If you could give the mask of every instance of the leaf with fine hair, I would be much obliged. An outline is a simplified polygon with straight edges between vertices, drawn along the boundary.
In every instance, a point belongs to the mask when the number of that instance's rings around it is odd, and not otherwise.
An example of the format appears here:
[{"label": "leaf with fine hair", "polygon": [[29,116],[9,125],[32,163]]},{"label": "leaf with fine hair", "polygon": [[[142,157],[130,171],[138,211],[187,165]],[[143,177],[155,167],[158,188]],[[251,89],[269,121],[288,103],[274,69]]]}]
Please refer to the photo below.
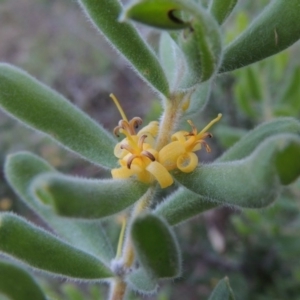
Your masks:
[{"label": "leaf with fine hair", "polygon": [[63,97],[38,81],[25,72],[17,68],[10,65],[0,63],[0,106],[5,112],[29,126],[48,135],[60,144],[84,158],[103,167],[112,168],[116,166],[116,159],[113,153],[113,150],[116,142],[112,136],[99,125]]},{"label": "leaf with fine hair", "polygon": [[[161,203],[155,208],[154,213],[166,219],[170,225],[176,225],[189,219],[207,210],[220,206],[221,204],[217,202],[211,202],[207,195],[200,195],[188,190],[181,186],[177,191],[170,195]],[[300,135],[300,123],[296,120],[292,118],[282,118],[267,122],[259,126],[248,133],[218,159],[217,162],[229,162],[233,160],[238,160],[243,159],[250,155],[261,142],[270,137],[280,134],[292,133]],[[284,158],[289,157],[289,151],[296,151],[293,145],[291,150],[282,151],[282,158],[277,161],[278,168],[284,168],[281,172],[286,172],[289,174],[284,176],[287,182],[291,180],[288,176],[296,176],[290,171],[294,169],[297,173],[297,168],[289,168],[288,164],[284,163]],[[209,167],[210,166],[201,165],[199,169]],[[291,160],[291,164],[295,164],[295,161]],[[214,189],[218,189],[221,187],[214,187]]]},{"label": "leaf with fine hair", "polygon": [[261,208],[267,206],[275,200],[280,192],[281,184],[289,184],[295,180],[300,174],[300,163],[289,164],[290,172],[283,168],[282,162],[286,157],[287,153],[291,154],[290,160],[297,162],[300,152],[300,137],[295,135],[283,134],[281,135],[276,135],[262,142],[252,154],[241,160],[232,161],[221,163],[215,163],[207,165],[202,165],[189,174],[176,174],[175,176],[181,184],[195,193],[207,198],[210,201],[221,204],[234,205],[247,208]]},{"label": "leaf with fine hair", "polygon": [[135,27],[131,24],[119,22],[119,17],[122,11],[122,6],[119,0],[77,0],[87,15],[95,26],[118,51],[121,54],[128,60],[140,76],[154,88],[165,96],[169,97],[169,89],[167,80],[163,70],[157,58],[154,53],[141,37]]},{"label": "leaf with fine hair", "polygon": [[1,259],[0,262],[0,294],[6,295],[9,299],[16,300],[32,299],[37,300],[45,300],[47,299],[43,292],[32,276],[23,268],[15,264]]},{"label": "leaf with fine hair", "polygon": [[300,122],[293,118],[285,117],[287,118],[279,118],[263,123],[247,133],[235,144],[216,160],[218,162],[225,162],[234,160],[238,160],[246,157],[251,154],[260,143],[270,137],[280,134],[293,134],[300,135]]},{"label": "leaf with fine hair", "polygon": [[104,180],[77,178],[56,173],[38,175],[31,185],[31,191],[34,198],[53,208],[54,212],[60,216],[76,218],[91,219],[103,218],[117,213],[127,208],[139,199],[146,191],[148,186],[135,180],[118,180],[108,179]]},{"label": "leaf with fine hair", "polygon": [[231,13],[234,8],[236,5],[238,0],[214,0],[212,1],[211,1],[209,9],[211,14],[215,17],[219,24],[221,24],[225,22],[225,21]]},{"label": "leaf with fine hair", "polygon": [[154,293],[157,292],[158,285],[156,280],[148,273],[141,267],[140,267],[136,270],[135,270],[126,277],[126,281],[130,287],[133,291],[137,291],[138,293],[147,294],[149,295]]},{"label": "leaf with fine hair", "polygon": [[194,193],[183,187],[179,187],[175,192],[171,194],[162,202],[155,207],[154,213],[159,216],[164,218],[170,225],[176,225],[181,223],[201,213],[216,207],[219,205],[210,201],[204,197]]},{"label": "leaf with fine hair", "polygon": [[15,154],[8,156],[6,160],[4,169],[6,178],[10,185],[18,195],[26,204],[43,218],[54,230],[58,235],[71,244],[76,247],[99,258],[108,264],[114,256],[114,253],[100,221],[87,222],[80,220],[62,218],[54,214],[49,207],[46,206],[35,200],[32,196],[28,188],[34,179],[39,175],[55,171],[47,162],[36,156],[27,152],[20,152]]},{"label": "leaf with fine hair", "polygon": [[138,1],[135,1],[126,8],[123,14],[122,18],[127,19],[131,19],[138,22],[162,29],[169,30],[176,30],[185,28],[189,26],[188,22],[186,22],[180,18],[180,12],[184,7],[179,1],[169,0],[142,0]]},{"label": "leaf with fine hair", "polygon": [[156,216],[148,213],[137,217],[134,221],[131,227],[131,236],[135,251],[140,262],[147,272],[155,278],[173,278],[179,276],[181,271],[181,260],[179,248],[177,242],[173,233],[167,224],[163,220]]},{"label": "leaf with fine hair", "polygon": [[225,48],[223,61],[220,70],[221,73],[231,71],[261,60],[277,53],[287,48],[300,39],[300,24],[299,20],[300,10],[299,0],[291,0],[287,1],[283,0],[272,0],[245,31],[240,34],[236,39]]},{"label": "leaf with fine hair", "polygon": [[229,280],[226,276],[224,279],[220,280],[214,289],[211,295],[208,300],[235,300],[235,298],[232,290],[229,283]]},{"label": "leaf with fine hair", "polygon": [[98,259],[94,256],[86,253],[69,245],[48,232],[28,222],[24,219],[12,213],[0,213],[0,252],[16,259],[36,269],[67,278],[80,279],[82,280],[101,279],[113,277],[113,273]]}]

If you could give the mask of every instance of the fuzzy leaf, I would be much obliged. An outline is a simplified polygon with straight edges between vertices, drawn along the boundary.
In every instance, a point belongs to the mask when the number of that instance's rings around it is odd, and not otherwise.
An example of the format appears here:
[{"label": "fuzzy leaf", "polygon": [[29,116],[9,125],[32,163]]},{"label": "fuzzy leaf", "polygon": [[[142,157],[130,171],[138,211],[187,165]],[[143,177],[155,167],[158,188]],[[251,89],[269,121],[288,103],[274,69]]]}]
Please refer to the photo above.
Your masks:
[{"label": "fuzzy leaf", "polygon": [[163,217],[171,225],[176,225],[189,219],[201,213],[216,207],[219,205],[211,202],[203,196],[198,195],[183,187],[181,187],[176,191],[170,195],[161,203],[155,208],[154,213],[159,216]]},{"label": "fuzzy leaf", "polygon": [[220,30],[218,25],[214,18],[204,10],[200,9],[200,7],[195,5],[193,8],[187,7],[187,11],[193,16],[191,23],[190,28],[183,31],[179,34],[177,40],[180,47],[185,54],[188,68],[186,75],[183,79],[181,85],[182,88],[187,88],[193,86],[198,83],[206,81],[213,76],[218,69],[222,58],[222,46]]},{"label": "fuzzy leaf", "polygon": [[6,295],[9,299],[14,300],[34,299],[35,300],[46,300],[46,297],[36,282],[30,274],[22,268],[14,264],[4,260],[0,260],[0,294]]},{"label": "fuzzy leaf", "polygon": [[28,222],[24,219],[12,213],[0,213],[0,251],[5,254],[23,262],[34,268],[44,271],[56,274],[60,276],[85,280],[92,279],[99,279],[108,278],[113,276],[112,272],[100,261],[95,257],[75,248],[42,229]]},{"label": "fuzzy leaf", "polygon": [[141,77],[149,83],[154,88],[167,97],[169,94],[169,89],[167,80],[158,60],[154,53],[141,37],[135,27],[130,24],[119,22],[119,16],[122,11],[122,4],[117,0],[102,0],[100,3],[99,0],[78,0],[86,14],[91,20],[97,29],[99,29],[107,39],[132,65]]},{"label": "fuzzy leaf", "polygon": [[81,220],[67,219],[59,217],[52,212],[50,208],[33,199],[28,188],[34,179],[39,175],[45,173],[54,172],[54,169],[46,162],[40,158],[32,154],[25,152],[21,152],[8,156],[5,165],[5,173],[7,181],[22,200],[32,209],[36,212],[65,240],[74,246],[101,259],[107,263],[115,256],[109,241],[106,236],[104,229],[99,221],[85,222]]},{"label": "fuzzy leaf", "polygon": [[219,24],[222,24],[228,17],[236,5],[237,4],[237,0],[214,0],[211,2],[210,9],[210,13],[215,17]]},{"label": "fuzzy leaf", "polygon": [[136,291],[143,294],[152,294],[156,292],[158,287],[157,282],[157,280],[156,280],[149,275],[144,269],[140,267],[140,268],[134,271],[127,276],[126,280],[132,290]]},{"label": "fuzzy leaf", "polygon": [[35,79],[25,72],[15,67],[5,64],[0,64],[0,106],[4,111],[33,128],[37,130],[45,133],[64,146],[90,161],[107,168],[113,168],[116,164],[116,158],[114,157],[113,150],[116,142],[110,134],[86,115],[69,102],[62,96],[58,94]]},{"label": "fuzzy leaf", "polygon": [[182,29],[188,26],[189,24],[183,21],[180,17],[180,10],[184,8],[184,6],[180,4],[180,2],[172,0],[140,0],[142,1],[135,2],[127,7],[122,18],[127,19],[131,19],[138,22],[162,29],[173,30]]},{"label": "fuzzy leaf", "polygon": [[235,144],[229,149],[220,157],[216,160],[219,162],[225,162],[233,160],[238,160],[246,157],[251,154],[254,150],[261,142],[274,135],[288,133],[300,135],[300,122],[293,118],[277,118],[277,119],[264,123],[258,126],[254,129],[250,131],[245,135]]},{"label": "fuzzy leaf", "polygon": [[147,272],[156,278],[171,278],[179,276],[181,271],[181,263],[180,254],[177,242],[173,233],[166,223],[159,218],[152,214],[145,214],[136,218],[133,223],[131,229],[131,235],[133,244],[139,260]]},{"label": "fuzzy leaf", "polygon": [[225,48],[224,57],[220,72],[227,72],[235,69],[240,68],[273,55],[287,48],[294,43],[300,38],[300,24],[299,20],[300,10],[299,0],[291,0],[287,1],[283,0],[273,0],[266,7],[257,18],[255,18],[250,26],[230,44]]},{"label": "fuzzy leaf", "polygon": [[177,45],[168,32],[162,32],[160,39],[159,48],[159,55],[161,63],[164,69],[169,82],[170,88],[171,91],[175,91],[180,80],[183,74],[183,70],[185,69],[185,62],[184,57],[182,52]]},{"label": "fuzzy leaf", "polygon": [[89,179],[77,178],[56,173],[40,175],[32,182],[31,189],[35,198],[50,206],[54,209],[55,213],[61,216],[89,219],[103,218],[119,212],[136,202],[145,192],[149,186],[133,180],[107,180]]},{"label": "fuzzy leaf", "polygon": [[[280,183],[284,184],[293,182],[300,174],[300,166],[298,163],[291,166],[291,178],[287,175],[281,164],[285,157],[285,151],[291,153],[290,160],[297,161],[300,153],[294,150],[300,148],[300,140],[299,136],[286,134],[287,135],[276,135],[261,143],[253,153],[244,159],[222,163],[216,163],[208,165],[202,165],[190,174],[180,174],[176,175],[177,180],[184,186],[194,192],[208,199],[213,202],[238,206],[248,208],[259,208],[267,206],[275,200],[280,190]],[[291,146],[294,151],[289,151]]]},{"label": "fuzzy leaf", "polygon": [[220,280],[216,287],[214,289],[211,295],[208,300],[235,300],[235,298],[232,290],[230,286],[229,281],[227,277],[223,278],[225,279]]}]

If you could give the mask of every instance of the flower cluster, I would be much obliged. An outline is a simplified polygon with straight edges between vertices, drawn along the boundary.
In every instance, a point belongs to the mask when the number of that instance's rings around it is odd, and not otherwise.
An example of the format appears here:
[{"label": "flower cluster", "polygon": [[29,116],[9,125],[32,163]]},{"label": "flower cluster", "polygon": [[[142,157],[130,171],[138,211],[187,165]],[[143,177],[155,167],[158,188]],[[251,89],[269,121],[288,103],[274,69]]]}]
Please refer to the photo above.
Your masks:
[{"label": "flower cluster", "polygon": [[113,178],[123,179],[131,177],[135,177],[140,181],[146,183],[151,183],[156,180],[160,184],[161,188],[165,188],[171,185],[174,181],[169,171],[177,169],[187,173],[192,172],[198,164],[198,157],[194,152],[199,150],[204,146],[209,153],[210,149],[204,138],[213,136],[206,131],[214,124],[219,121],[222,115],[220,113],[217,118],[210,122],[203,130],[198,133],[192,121],[188,121],[192,128],[191,132],[183,131],[179,131],[172,135],[172,141],[159,151],[155,150],[155,139],[158,133],[159,125],[158,121],[153,121],[136,132],[142,123],[142,118],[135,117],[129,121],[114,95],[110,94],[111,97],[115,103],[122,117],[118,125],[114,130],[115,135],[119,136],[121,134],[126,137],[114,147],[114,154],[119,160],[120,168],[112,169],[111,173]]}]

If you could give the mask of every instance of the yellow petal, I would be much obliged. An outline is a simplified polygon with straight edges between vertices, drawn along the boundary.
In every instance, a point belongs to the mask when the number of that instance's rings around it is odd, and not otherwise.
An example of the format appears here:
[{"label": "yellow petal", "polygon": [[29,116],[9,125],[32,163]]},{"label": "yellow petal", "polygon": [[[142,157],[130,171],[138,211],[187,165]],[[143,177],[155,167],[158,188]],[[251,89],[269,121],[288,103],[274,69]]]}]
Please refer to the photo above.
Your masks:
[{"label": "yellow petal", "polygon": [[173,179],[169,172],[167,170],[163,165],[156,161],[152,161],[147,167],[146,170],[153,175],[158,182],[160,184],[161,188],[165,188],[173,184]]},{"label": "yellow petal", "polygon": [[159,122],[157,121],[151,121],[148,125],[142,128],[141,129],[138,134],[140,136],[144,134],[151,133],[149,134],[153,137],[156,137],[158,133],[159,127]]},{"label": "yellow petal", "polygon": [[183,172],[188,173],[192,172],[196,167],[198,163],[198,158],[196,154],[192,152],[187,152],[178,157],[177,164],[178,169],[179,169]]},{"label": "yellow petal", "polygon": [[112,169],[111,172],[113,178],[116,179],[126,179],[132,176],[133,174],[134,176],[134,171],[131,169],[126,168],[128,167],[122,167],[120,168]]},{"label": "yellow petal", "polygon": [[159,151],[158,157],[158,161],[168,170],[172,170],[176,168],[177,168],[177,160],[179,156],[186,152],[184,145],[180,142],[179,141],[175,141],[168,144]]},{"label": "yellow petal", "polygon": [[178,141],[182,143],[184,143],[186,140],[186,136],[190,133],[186,131],[177,131],[179,132],[174,133],[171,138],[173,142],[174,141]]},{"label": "yellow petal", "polygon": [[114,155],[118,158],[123,158],[127,153],[128,155],[128,151],[124,149],[121,149],[121,144],[122,142],[118,143],[117,143],[114,149]]}]

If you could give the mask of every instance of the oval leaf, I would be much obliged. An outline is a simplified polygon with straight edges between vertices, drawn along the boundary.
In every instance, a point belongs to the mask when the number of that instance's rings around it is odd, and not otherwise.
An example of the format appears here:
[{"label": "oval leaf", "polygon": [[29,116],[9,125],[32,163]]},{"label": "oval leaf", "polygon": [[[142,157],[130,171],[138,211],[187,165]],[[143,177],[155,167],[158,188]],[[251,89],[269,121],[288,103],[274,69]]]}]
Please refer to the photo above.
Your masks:
[{"label": "oval leaf", "polygon": [[251,154],[254,150],[261,142],[274,135],[288,133],[300,135],[300,122],[293,118],[277,118],[277,119],[264,123],[258,126],[254,129],[250,131],[246,134],[235,144],[229,149],[221,156],[216,160],[219,162],[225,162],[233,160],[238,160],[246,157]]},{"label": "oval leaf", "polygon": [[47,299],[41,289],[31,275],[22,268],[12,263],[0,260],[0,293],[6,295],[9,299],[16,300],[32,299],[37,300],[45,300]]},{"label": "oval leaf", "polygon": [[137,2],[135,2],[127,7],[122,18],[127,19],[131,19],[138,22],[162,29],[173,30],[182,29],[188,26],[189,24],[183,21],[180,17],[180,10],[183,8],[178,1],[166,0],[144,0]]},{"label": "oval leaf", "polygon": [[116,143],[112,136],[99,125],[65,99],[65,98],[39,82],[23,71],[7,64],[0,64],[0,106],[4,111],[33,128],[47,134],[62,145],[90,161],[107,168],[113,168],[116,164],[116,158],[114,157],[113,150]]},{"label": "oval leaf", "polygon": [[57,238],[53,235],[38,227],[28,222],[22,218],[10,213],[0,213],[0,250],[1,252],[25,263],[36,269],[52,273],[61,276],[85,280],[92,279],[99,279],[108,278],[113,276],[112,272],[100,261],[95,257],[73,247]]},{"label": "oval leaf", "polygon": [[140,268],[136,270],[131,273],[126,277],[126,281],[129,285],[132,290],[144,294],[153,294],[157,292],[158,285],[157,284],[157,280],[156,280],[149,275],[144,269],[140,267]]},{"label": "oval leaf", "polygon": [[212,2],[211,0],[210,10],[211,14],[215,17],[219,24],[222,24],[228,17],[236,5],[237,4],[237,0],[213,0]]},{"label": "oval leaf", "polygon": [[82,250],[95,256],[108,263],[115,256],[111,245],[100,222],[98,221],[90,222],[83,222],[82,220],[68,219],[62,218],[52,213],[51,209],[37,201],[34,200],[28,188],[36,176],[46,173],[50,171],[54,172],[53,168],[46,162],[40,158],[32,154],[26,152],[22,152],[8,156],[5,165],[5,175],[9,184],[24,202],[44,219],[55,231],[60,236],[65,240],[74,246]]},{"label": "oval leaf", "polygon": [[214,289],[211,295],[208,300],[235,300],[235,298],[232,290],[230,286],[229,281],[227,277],[225,277],[225,278],[219,281],[217,285]]},{"label": "oval leaf", "polygon": [[131,236],[134,247],[139,260],[147,272],[156,278],[171,278],[179,276],[181,271],[181,259],[178,245],[174,235],[166,223],[154,215],[150,214],[146,214],[136,218],[133,223],[131,229]]},{"label": "oval leaf", "polygon": [[159,216],[163,217],[171,225],[176,225],[189,219],[201,213],[216,207],[219,205],[217,203],[213,203],[204,197],[196,194],[185,188],[181,187],[179,189],[170,195],[161,203],[155,208],[154,213]]},{"label": "oval leaf", "polygon": [[106,217],[122,211],[135,202],[146,192],[148,186],[134,180],[109,180],[87,179],[73,177],[55,173],[38,176],[31,186],[31,190],[35,198],[41,201],[45,204],[51,205],[57,214],[62,216],[69,217],[89,219],[93,219]]},{"label": "oval leaf", "polygon": [[118,20],[122,10],[122,6],[118,0],[102,0],[101,3],[97,0],[78,0],[87,15],[95,25],[113,45],[132,65],[141,77],[146,80],[149,84],[164,95],[169,96],[169,90],[168,83],[163,70],[157,58],[154,53],[141,37],[136,29],[131,24],[121,23]]},{"label": "oval leaf", "polygon": [[300,10],[299,0],[291,0],[287,1],[281,0],[275,0],[270,2],[270,3],[244,32],[225,48],[224,57],[220,71],[221,72],[225,72],[240,68],[273,55],[287,48],[300,39],[300,24],[299,20]]},{"label": "oval leaf", "polygon": [[[275,200],[280,190],[280,184],[284,183],[281,178],[285,178],[289,184],[292,178],[294,181],[300,174],[299,164],[293,164],[291,172],[294,176],[286,178],[286,173],[282,169],[278,168],[278,161],[282,159],[281,154],[292,145],[299,150],[300,144],[300,138],[295,135],[278,135],[268,139],[264,142],[249,156],[244,159],[222,163],[217,163],[209,165],[202,165],[190,174],[181,174],[175,175],[179,182],[187,188],[213,202],[238,206],[248,208],[259,208],[267,206]],[[288,151],[295,156],[289,158],[293,161],[298,160],[300,153],[293,151]]]}]

